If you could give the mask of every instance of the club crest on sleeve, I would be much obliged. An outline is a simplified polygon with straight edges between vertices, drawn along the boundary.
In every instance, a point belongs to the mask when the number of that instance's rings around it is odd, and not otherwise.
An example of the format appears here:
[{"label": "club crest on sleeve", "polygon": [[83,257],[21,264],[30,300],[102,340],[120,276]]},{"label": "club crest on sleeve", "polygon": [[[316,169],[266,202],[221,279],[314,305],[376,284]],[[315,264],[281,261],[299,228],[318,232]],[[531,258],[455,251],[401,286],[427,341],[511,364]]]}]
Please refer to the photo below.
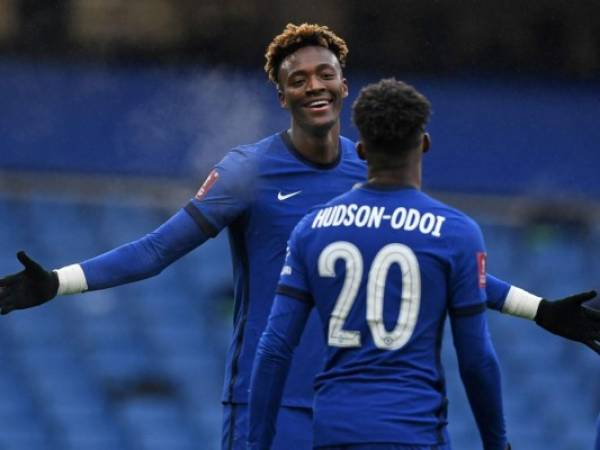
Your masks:
[{"label": "club crest on sleeve", "polygon": [[216,169],[213,169],[209,174],[204,182],[194,197],[198,200],[202,200],[208,192],[218,179],[219,175]]},{"label": "club crest on sleeve", "polygon": [[486,288],[486,258],[487,256],[485,252],[477,252],[477,259],[478,279],[478,283],[480,288]]}]

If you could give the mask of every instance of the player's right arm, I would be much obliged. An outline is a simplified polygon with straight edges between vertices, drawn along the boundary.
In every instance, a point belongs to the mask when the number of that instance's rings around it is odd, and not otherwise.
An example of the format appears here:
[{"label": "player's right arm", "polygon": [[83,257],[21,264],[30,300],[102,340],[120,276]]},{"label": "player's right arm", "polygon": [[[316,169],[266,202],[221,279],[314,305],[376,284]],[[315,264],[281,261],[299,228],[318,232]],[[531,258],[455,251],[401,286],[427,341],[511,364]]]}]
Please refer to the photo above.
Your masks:
[{"label": "player's right arm", "polygon": [[450,264],[449,309],[451,324],[461,377],[481,436],[484,450],[504,450],[508,446],[506,435],[501,392],[501,379],[499,365],[489,333],[485,313],[486,307],[485,278],[485,249],[482,236],[478,226],[472,220],[466,219],[458,222],[452,240],[453,257]]},{"label": "player's right arm", "polygon": [[0,302],[1,314],[6,314],[16,309],[23,309],[40,305],[59,295],[80,293],[85,291],[103,289],[147,278],[157,274],[174,261],[205,241],[208,237],[199,230],[194,221],[184,210],[181,210],[156,230],[142,238],[124,245],[84,262],[68,266],[49,272],[23,252],[18,252],[17,257],[24,267],[22,271],[0,279]]},{"label": "player's right arm", "polygon": [[248,450],[270,450],[275,433],[275,424],[292,358],[294,349],[298,344],[312,308],[312,303],[291,296],[289,293],[276,295],[266,328],[259,341],[253,367],[250,386],[249,403]]},{"label": "player's right arm", "polygon": [[292,358],[294,348],[298,345],[314,302],[308,286],[306,268],[301,255],[302,249],[302,240],[297,237],[302,226],[304,219],[296,227],[290,237],[284,265],[281,274],[266,329],[261,336],[254,361],[250,385],[249,404],[248,450],[269,450],[275,433],[276,420]]},{"label": "player's right arm", "polygon": [[141,238],[78,264],[74,264],[49,272],[22,252],[16,255],[24,267],[22,271],[0,279],[0,314],[6,314],[16,309],[23,309],[36,306],[46,302],[58,295],[71,294],[108,288],[140,280],[156,275],[173,262],[215,235],[243,212],[247,206],[250,189],[248,182],[251,175],[244,153],[232,151],[221,161],[211,173],[194,199],[154,231]]}]

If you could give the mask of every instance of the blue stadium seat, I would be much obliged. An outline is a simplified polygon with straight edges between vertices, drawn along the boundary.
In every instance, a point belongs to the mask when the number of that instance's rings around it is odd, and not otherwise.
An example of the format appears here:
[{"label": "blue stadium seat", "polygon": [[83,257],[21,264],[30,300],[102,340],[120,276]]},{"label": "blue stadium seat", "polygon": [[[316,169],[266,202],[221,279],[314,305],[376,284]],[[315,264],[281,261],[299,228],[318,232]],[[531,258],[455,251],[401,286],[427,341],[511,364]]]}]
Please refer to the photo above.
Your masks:
[{"label": "blue stadium seat", "polygon": [[189,450],[196,449],[202,446],[200,438],[189,426],[188,421],[182,415],[176,403],[161,399],[142,398],[132,400],[120,406],[117,413],[127,428],[129,434],[139,449],[150,450],[170,449],[175,450]]}]

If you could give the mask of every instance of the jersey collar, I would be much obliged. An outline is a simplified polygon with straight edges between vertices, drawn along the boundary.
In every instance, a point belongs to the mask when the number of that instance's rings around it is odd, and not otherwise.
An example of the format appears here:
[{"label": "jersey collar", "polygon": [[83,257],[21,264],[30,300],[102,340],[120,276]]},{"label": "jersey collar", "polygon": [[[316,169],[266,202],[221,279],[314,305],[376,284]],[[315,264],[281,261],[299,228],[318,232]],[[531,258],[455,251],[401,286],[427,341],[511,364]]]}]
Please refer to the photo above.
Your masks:
[{"label": "jersey collar", "polygon": [[314,162],[304,157],[294,146],[287,130],[283,130],[279,134],[289,152],[297,159],[302,163],[318,169],[333,169],[339,164],[341,160],[342,148],[342,143],[340,138],[339,140],[339,149],[338,154],[336,159],[330,163],[325,164]]},{"label": "jersey collar", "polygon": [[360,185],[361,188],[365,188],[370,190],[383,191],[390,191],[411,190],[418,190],[414,186],[406,184],[396,184],[392,185],[386,184],[380,184],[373,182],[366,182]]}]

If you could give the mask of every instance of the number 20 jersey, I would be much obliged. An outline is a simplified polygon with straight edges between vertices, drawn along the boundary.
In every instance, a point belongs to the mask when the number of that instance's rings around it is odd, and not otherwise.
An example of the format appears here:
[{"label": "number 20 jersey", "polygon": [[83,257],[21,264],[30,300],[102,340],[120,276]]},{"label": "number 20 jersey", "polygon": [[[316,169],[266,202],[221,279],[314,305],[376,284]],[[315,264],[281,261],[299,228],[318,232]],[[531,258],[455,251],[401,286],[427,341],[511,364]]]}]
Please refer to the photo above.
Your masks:
[{"label": "number 20 jersey", "polygon": [[367,184],[345,194],[314,210],[301,221],[292,234],[278,288],[279,293],[313,302],[320,317],[327,347],[326,366],[317,377],[314,410],[315,436],[324,435],[333,442],[445,442],[446,408],[445,385],[440,355],[444,322],[447,314],[477,314],[485,309],[485,250],[480,230],[476,223],[465,215],[413,188],[384,188]]}]

